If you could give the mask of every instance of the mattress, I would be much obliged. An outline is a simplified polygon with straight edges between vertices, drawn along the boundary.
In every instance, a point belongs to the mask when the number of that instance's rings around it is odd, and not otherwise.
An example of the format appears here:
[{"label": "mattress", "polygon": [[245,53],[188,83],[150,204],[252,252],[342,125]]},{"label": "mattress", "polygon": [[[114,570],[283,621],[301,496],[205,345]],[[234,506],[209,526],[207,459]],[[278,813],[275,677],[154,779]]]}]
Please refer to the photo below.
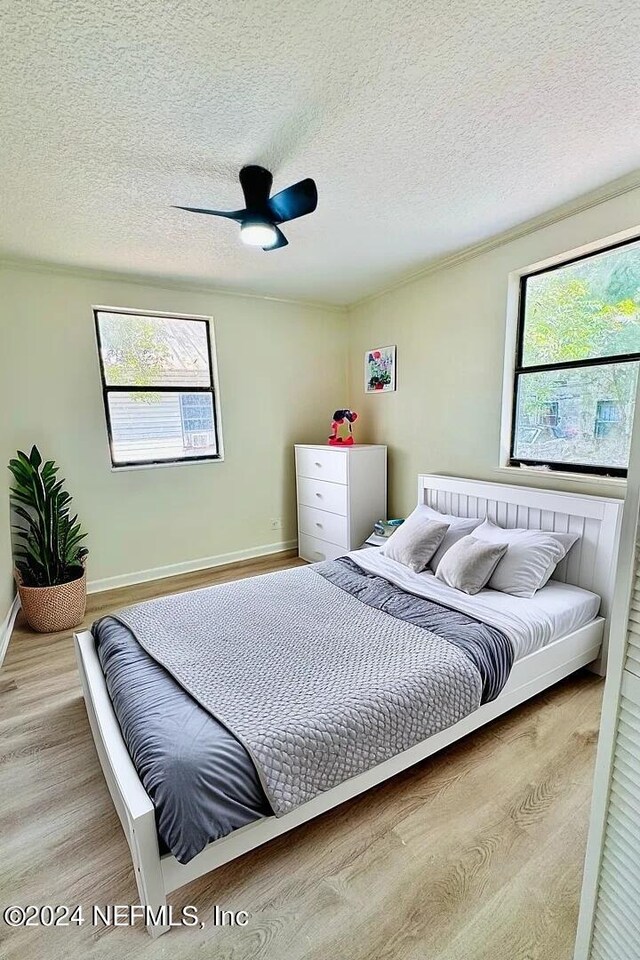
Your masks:
[{"label": "mattress", "polygon": [[[158,833],[164,849],[172,852],[180,862],[187,862],[209,843],[272,812],[250,755],[236,737],[208,711],[199,705],[175,679],[143,649],[126,625],[108,616],[94,624],[93,632],[111,700],[132,760],[156,810]],[[588,622],[597,614],[600,598],[581,589],[552,581],[532,599],[513,598],[487,589],[472,598],[439,582],[432,574],[414,574],[402,565],[384,558],[375,550],[354,552],[349,558],[364,572],[400,589],[399,593],[432,601],[431,627],[444,637],[449,629],[449,642],[460,642],[453,634],[467,618],[473,618],[479,631],[476,642],[471,623],[466,652],[471,656],[471,644],[479,643],[484,655],[494,659],[494,668],[485,672],[484,700],[498,694],[513,660],[510,654],[504,671],[481,629],[484,622],[502,635],[505,650],[511,644],[515,657],[521,657]],[[391,601],[370,578],[364,589],[381,595],[376,602],[381,610]],[[446,616],[446,610],[459,611],[456,616]],[[474,662],[484,672],[477,654]],[[415,616],[410,607],[404,616]],[[345,560],[332,563],[337,569]]]},{"label": "mattress", "polygon": [[551,580],[531,598],[521,598],[490,589],[483,589],[477,595],[469,596],[437,579],[431,571],[416,574],[404,565],[381,554],[378,547],[351,552],[348,556],[364,569],[388,580],[407,592],[435,601],[464,613],[501,630],[510,638],[516,660],[532,653],[589,623],[598,615],[601,599],[594,593],[573,585]]}]

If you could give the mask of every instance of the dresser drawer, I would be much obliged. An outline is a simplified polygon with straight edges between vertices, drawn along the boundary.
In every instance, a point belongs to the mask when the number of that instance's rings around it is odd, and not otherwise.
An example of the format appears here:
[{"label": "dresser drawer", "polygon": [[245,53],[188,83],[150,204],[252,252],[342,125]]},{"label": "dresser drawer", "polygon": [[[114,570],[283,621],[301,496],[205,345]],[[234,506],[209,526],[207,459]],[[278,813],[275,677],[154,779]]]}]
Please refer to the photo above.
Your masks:
[{"label": "dresser drawer", "polygon": [[300,533],[327,541],[347,549],[349,545],[348,536],[348,523],[346,517],[311,507],[300,505],[299,510],[299,529]]},{"label": "dresser drawer", "polygon": [[332,560],[344,555],[346,553],[345,548],[322,540],[315,537],[300,533],[299,538],[299,556],[310,562],[319,562],[325,560]]},{"label": "dresser drawer", "polygon": [[346,485],[320,480],[316,480],[300,476],[297,481],[298,487],[298,501],[302,505],[319,509],[342,516],[347,516],[348,490]]},{"label": "dresser drawer", "polygon": [[339,450],[311,448],[297,448],[297,474],[302,477],[325,480],[343,484],[347,484],[347,456],[344,451]]}]

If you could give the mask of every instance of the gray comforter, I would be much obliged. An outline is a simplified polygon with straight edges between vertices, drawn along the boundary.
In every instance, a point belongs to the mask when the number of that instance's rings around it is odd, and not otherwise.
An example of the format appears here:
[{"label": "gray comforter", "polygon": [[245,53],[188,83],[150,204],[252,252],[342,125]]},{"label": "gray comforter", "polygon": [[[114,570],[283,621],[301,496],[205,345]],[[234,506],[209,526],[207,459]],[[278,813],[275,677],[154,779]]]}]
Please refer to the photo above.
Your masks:
[{"label": "gray comforter", "polygon": [[[211,840],[269,811],[248,756],[250,754],[276,816],[456,722],[498,692],[508,675],[513,655],[508,640],[501,632],[439,605],[409,595],[380,578],[365,573],[350,560],[341,560],[140,604],[117,614],[119,622],[130,628],[114,642],[112,620],[96,625],[98,647],[116,711],[136,767],[157,808],[159,834],[178,859],[186,862]],[[125,661],[134,659],[137,673],[152,671],[153,677],[136,686],[144,688],[145,710],[136,712],[127,693]],[[148,698],[165,697],[164,709],[152,708]],[[148,658],[132,639],[131,632],[153,658]],[[205,771],[193,772],[204,760]]]},{"label": "gray comforter", "polygon": [[162,850],[171,852],[181,863],[187,863],[208,844],[255,820],[272,813],[249,755],[236,738],[192,698],[166,671],[147,654],[124,625],[112,617],[105,617],[93,625],[93,632],[111,700],[127,747],[142,783],[155,807],[157,829]]}]

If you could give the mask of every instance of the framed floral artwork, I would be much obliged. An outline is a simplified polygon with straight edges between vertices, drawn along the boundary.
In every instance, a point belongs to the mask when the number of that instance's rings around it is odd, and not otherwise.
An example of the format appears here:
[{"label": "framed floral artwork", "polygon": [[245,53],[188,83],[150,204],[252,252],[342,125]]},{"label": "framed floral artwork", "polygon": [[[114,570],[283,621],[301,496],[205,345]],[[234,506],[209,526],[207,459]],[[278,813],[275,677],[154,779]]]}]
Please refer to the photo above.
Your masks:
[{"label": "framed floral artwork", "polygon": [[364,359],[364,367],[365,393],[379,393],[392,391],[396,390],[396,345],[367,350]]}]

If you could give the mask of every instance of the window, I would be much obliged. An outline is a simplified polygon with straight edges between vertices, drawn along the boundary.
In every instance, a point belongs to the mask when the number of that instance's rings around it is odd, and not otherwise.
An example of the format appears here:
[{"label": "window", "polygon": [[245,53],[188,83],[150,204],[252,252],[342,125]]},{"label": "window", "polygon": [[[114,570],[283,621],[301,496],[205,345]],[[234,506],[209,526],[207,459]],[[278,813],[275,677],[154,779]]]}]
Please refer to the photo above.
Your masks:
[{"label": "window", "polygon": [[595,254],[579,257],[554,267],[521,276],[510,454],[510,465],[545,465],[553,469],[626,477],[640,355],[640,245],[637,240],[625,242]]},{"label": "window", "polygon": [[596,407],[595,437],[599,439],[609,436],[614,426],[623,420],[623,409],[618,401],[612,400],[598,400]]},{"label": "window", "polygon": [[154,315],[97,307],[94,311],[106,418],[112,465],[119,467],[221,459],[216,392],[210,327],[207,319]]}]

